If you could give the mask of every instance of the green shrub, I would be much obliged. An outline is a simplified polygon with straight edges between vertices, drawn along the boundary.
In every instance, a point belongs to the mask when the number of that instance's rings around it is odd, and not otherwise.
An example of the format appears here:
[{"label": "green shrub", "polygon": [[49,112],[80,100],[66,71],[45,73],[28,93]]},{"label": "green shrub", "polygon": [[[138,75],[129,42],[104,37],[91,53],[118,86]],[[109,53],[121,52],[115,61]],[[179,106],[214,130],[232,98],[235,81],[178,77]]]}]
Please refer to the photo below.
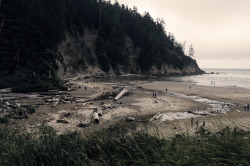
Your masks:
[{"label": "green shrub", "polygon": [[8,124],[9,122],[9,120],[7,118],[3,117],[4,118],[0,118],[0,124]]},{"label": "green shrub", "polygon": [[33,78],[35,79],[28,80],[24,80],[12,88],[12,91],[15,92],[20,92],[24,93],[31,92],[42,92],[55,89],[60,89],[64,87],[62,85],[58,78],[54,78],[50,79],[46,78],[45,79]]},{"label": "green shrub", "polygon": [[27,111],[29,114],[35,113],[35,107],[31,106],[28,106]]}]

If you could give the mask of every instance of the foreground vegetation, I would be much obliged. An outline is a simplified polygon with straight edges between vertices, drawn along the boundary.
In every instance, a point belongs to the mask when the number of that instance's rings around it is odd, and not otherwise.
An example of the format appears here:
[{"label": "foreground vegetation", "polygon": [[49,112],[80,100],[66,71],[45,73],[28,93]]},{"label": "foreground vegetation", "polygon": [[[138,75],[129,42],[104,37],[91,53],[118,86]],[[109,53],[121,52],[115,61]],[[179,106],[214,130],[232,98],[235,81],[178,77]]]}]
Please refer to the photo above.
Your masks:
[{"label": "foreground vegetation", "polygon": [[0,130],[0,166],[10,165],[12,166],[17,165],[249,165],[250,161],[250,133],[236,130],[232,131],[227,128],[216,134],[211,134],[202,129],[197,136],[193,137],[181,135],[177,136],[171,140],[161,139],[143,132],[126,135],[120,134],[126,131],[125,127],[114,128],[96,132],[84,137],[79,132],[73,132],[61,135],[57,135],[50,127],[40,127],[37,133],[30,134],[15,132],[7,130]]}]

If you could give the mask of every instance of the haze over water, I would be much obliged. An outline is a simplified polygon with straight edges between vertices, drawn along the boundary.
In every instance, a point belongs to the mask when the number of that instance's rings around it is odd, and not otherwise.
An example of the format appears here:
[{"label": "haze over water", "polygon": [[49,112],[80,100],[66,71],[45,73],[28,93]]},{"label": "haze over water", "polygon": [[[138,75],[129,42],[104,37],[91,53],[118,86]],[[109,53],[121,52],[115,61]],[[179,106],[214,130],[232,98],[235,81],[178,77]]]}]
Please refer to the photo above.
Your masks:
[{"label": "haze over water", "polygon": [[[237,86],[235,87],[240,87],[250,89],[250,69],[203,69],[206,73],[210,73],[201,75],[193,76],[175,77],[171,78],[171,80],[188,82],[197,84],[198,85],[212,86],[232,87]],[[211,85],[211,80],[214,83]],[[214,84],[215,81],[215,86]]]}]

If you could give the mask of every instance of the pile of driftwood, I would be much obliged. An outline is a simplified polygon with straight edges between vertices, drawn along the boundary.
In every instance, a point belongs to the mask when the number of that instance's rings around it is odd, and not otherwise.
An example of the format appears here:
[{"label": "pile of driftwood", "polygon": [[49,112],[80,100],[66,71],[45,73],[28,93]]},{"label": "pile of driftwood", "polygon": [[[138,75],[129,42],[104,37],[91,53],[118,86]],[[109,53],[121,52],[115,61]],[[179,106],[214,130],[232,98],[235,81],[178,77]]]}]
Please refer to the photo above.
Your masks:
[{"label": "pile of driftwood", "polygon": [[83,97],[74,97],[63,95],[59,96],[51,96],[43,98],[45,99],[45,102],[50,103],[51,103],[52,107],[56,107],[58,105],[62,103],[64,104],[77,103],[84,103],[95,100],[93,99],[91,99]]},{"label": "pile of driftwood", "polygon": [[28,118],[28,114],[31,114],[35,112],[35,108],[31,106],[27,105],[22,105],[18,103],[16,103],[10,104],[9,102],[5,102],[1,104],[0,113],[0,117],[7,117],[11,118],[18,119]]},{"label": "pile of driftwood", "polygon": [[112,104],[103,104],[100,106],[104,109],[112,109],[116,107]]},{"label": "pile of driftwood", "polygon": [[16,100],[25,99],[34,99],[43,98],[44,96],[40,94],[36,93],[13,93],[11,89],[12,88],[8,88],[6,89],[0,89],[0,102],[1,100],[4,101]]},{"label": "pile of driftwood", "polygon": [[[61,103],[65,104],[74,103],[84,103],[92,101],[108,99],[113,99],[116,101],[117,101],[123,96],[129,95],[132,93],[125,89],[121,89],[121,91],[119,92],[106,92],[99,96],[100,97],[94,98],[88,98],[79,96],[73,97],[64,95],[66,94],[58,91],[57,91],[46,93],[47,95],[49,94],[52,96],[44,97],[45,101],[45,102],[49,102],[52,103],[52,106],[55,107]],[[103,105],[104,108],[112,108],[112,106],[108,105]],[[57,96],[55,96],[51,95],[53,94]]]},{"label": "pile of driftwood", "polygon": [[[99,108],[95,108],[93,111],[92,116],[91,114],[91,119],[94,124],[98,124],[100,120],[100,118],[103,114],[103,110]],[[88,121],[83,121],[85,122],[81,122],[78,126],[79,127],[86,127],[90,126],[90,122]]]},{"label": "pile of driftwood", "polygon": [[[91,120],[94,124],[98,124],[100,120],[100,118],[103,114],[103,110],[98,108],[95,108],[93,111],[92,115],[91,116]],[[89,121],[84,120],[84,121],[78,124],[77,126],[80,127],[87,127],[91,125],[91,122]],[[60,123],[69,124],[69,121],[62,119],[60,119],[55,122]],[[66,117],[72,114],[68,113],[67,113],[63,115],[65,116],[63,117]]]}]

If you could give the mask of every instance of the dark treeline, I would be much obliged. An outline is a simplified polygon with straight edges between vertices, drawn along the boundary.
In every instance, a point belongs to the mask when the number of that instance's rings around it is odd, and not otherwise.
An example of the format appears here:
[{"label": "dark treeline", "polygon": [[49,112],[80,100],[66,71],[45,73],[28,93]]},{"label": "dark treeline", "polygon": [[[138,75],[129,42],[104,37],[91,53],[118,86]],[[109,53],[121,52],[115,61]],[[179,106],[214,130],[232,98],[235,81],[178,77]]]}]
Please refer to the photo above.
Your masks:
[{"label": "dark treeline", "polygon": [[[65,39],[65,34],[68,33],[74,36],[84,36],[84,29],[94,30],[98,30],[99,35],[96,41],[96,52],[98,61],[102,68],[106,72],[110,70],[110,66],[115,70],[119,64],[126,69],[131,65],[135,65],[136,70],[140,70],[145,74],[153,65],[160,69],[164,63],[170,65],[177,69],[182,69],[190,64],[196,64],[194,60],[184,54],[183,46],[177,42],[172,34],[167,35],[164,29],[164,20],[157,19],[155,22],[147,11],[144,15],[140,15],[135,7],[132,9],[118,3],[113,4],[109,1],[100,3],[95,0],[2,0],[0,4],[0,88],[17,85],[14,89],[22,91],[46,90],[60,87],[60,82],[55,73],[58,68],[56,60],[61,58],[57,51],[57,46],[61,41]],[[126,41],[128,37],[132,40],[134,46],[139,51],[138,56],[132,56],[126,45]]]},{"label": "dark treeline", "polygon": [[[184,51],[182,44],[176,42],[174,37],[172,33],[167,34],[164,28],[164,21],[160,19],[154,20],[147,11],[143,16],[139,14],[136,7],[132,9],[118,3],[115,3],[113,6],[110,2],[106,2],[102,4],[102,9],[101,22],[99,34],[100,36],[97,41],[97,56],[108,62],[110,62],[112,67],[116,68],[116,65],[119,64],[125,66],[129,66],[129,61],[131,57],[127,49],[125,40],[127,36],[132,40],[135,48],[139,48],[139,56],[135,60],[136,64],[138,65],[137,69],[141,69],[143,73],[147,72],[154,64],[159,70],[162,66],[162,64],[167,64],[171,65],[175,68],[182,69],[186,65],[188,65],[194,61],[189,57],[185,56]],[[105,65],[103,69],[107,71],[109,70],[109,65]]]}]

